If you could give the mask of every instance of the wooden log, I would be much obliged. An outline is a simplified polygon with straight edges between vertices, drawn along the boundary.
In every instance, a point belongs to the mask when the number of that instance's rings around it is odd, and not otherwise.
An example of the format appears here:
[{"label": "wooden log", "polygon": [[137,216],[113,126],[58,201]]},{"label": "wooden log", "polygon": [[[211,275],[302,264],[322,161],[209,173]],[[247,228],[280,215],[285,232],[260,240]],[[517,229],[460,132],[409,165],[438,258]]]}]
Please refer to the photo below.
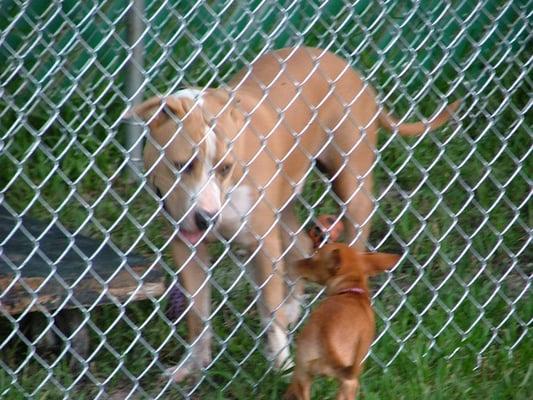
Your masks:
[{"label": "wooden log", "polygon": [[138,255],[122,255],[109,245],[81,235],[73,236],[53,224],[49,224],[30,218],[25,218],[20,221],[4,208],[0,207],[0,313],[18,314],[25,311],[52,310],[59,308],[75,308],[81,305],[88,307],[115,302],[127,303],[161,295],[165,290],[164,277],[159,267]]}]

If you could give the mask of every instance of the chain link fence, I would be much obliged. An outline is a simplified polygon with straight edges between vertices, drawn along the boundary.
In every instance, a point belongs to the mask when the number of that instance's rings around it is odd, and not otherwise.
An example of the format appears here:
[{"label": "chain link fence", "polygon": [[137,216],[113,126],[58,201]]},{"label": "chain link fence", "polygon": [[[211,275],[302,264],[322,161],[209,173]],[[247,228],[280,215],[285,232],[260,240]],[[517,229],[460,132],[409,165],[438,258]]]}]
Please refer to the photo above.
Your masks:
[{"label": "chain link fence", "polygon": [[[475,355],[479,366],[492,347],[511,353],[526,340],[531,319],[530,294],[531,271],[529,214],[531,158],[531,1],[471,1],[262,1],[94,0],[36,1],[6,0],[0,11],[0,268],[0,392],[4,398],[136,398],[209,398],[214,390],[223,398],[247,398],[276,375],[265,347],[267,332],[258,315],[259,289],[246,271],[249,257],[213,227],[214,234],[222,240],[209,248],[210,262],[203,264],[211,291],[212,359],[193,383],[177,384],[163,378],[165,370],[190,352],[184,318],[170,319],[165,312],[172,287],[191,297],[179,283],[171,250],[177,227],[152,187],[141,160],[148,126],[123,119],[129,108],[152,96],[166,96],[186,87],[220,87],[266,52],[284,47],[316,46],[341,56],[377,91],[380,104],[404,119],[422,120],[452,100],[463,100],[451,123],[436,132],[415,138],[380,133],[373,166],[374,182],[372,228],[367,245],[371,249],[402,253],[404,259],[390,274],[374,281],[374,303],[378,319],[378,333],[368,363],[383,370],[419,351],[424,356]],[[305,230],[322,214],[343,214],[346,206],[331,192],[332,180],[313,166],[302,192],[294,194],[300,226],[290,232]],[[302,322],[319,296],[319,289],[307,288]]]}]

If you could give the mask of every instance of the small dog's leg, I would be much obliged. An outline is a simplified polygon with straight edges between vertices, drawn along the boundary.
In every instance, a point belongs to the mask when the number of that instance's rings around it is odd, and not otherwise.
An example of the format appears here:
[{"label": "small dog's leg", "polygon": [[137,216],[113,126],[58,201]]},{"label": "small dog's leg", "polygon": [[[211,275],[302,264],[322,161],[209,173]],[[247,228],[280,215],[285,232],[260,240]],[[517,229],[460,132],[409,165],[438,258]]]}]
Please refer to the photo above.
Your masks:
[{"label": "small dog's leg", "polygon": [[185,293],[189,298],[192,306],[187,315],[187,321],[189,344],[189,350],[176,367],[168,368],[165,372],[176,382],[182,381],[191,375],[198,373],[203,368],[208,366],[212,359],[211,352],[211,327],[208,318],[210,314],[210,286],[206,272],[209,268],[207,246],[201,243],[195,247],[196,254],[192,253],[188,246],[179,240],[174,240],[172,246],[173,255]]},{"label": "small dog's leg", "polygon": [[352,380],[342,380],[340,384],[339,390],[337,395],[336,400],[354,400],[356,397],[359,384],[357,379]]},{"label": "small dog's leg", "polygon": [[288,388],[283,397],[283,400],[311,400],[311,389],[312,379],[305,371],[299,370],[297,366],[294,372],[291,383]]}]

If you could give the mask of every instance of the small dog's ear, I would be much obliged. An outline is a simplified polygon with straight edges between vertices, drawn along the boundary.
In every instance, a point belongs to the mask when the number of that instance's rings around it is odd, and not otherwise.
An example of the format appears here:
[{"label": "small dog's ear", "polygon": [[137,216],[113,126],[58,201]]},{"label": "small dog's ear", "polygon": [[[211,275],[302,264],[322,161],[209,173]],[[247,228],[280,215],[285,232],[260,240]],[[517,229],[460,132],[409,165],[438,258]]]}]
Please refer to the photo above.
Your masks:
[{"label": "small dog's ear", "polygon": [[380,273],[388,270],[395,266],[402,256],[400,255],[388,253],[381,253],[377,252],[375,253],[364,253],[363,257],[364,257],[366,262],[369,267],[369,271],[367,271],[368,276],[376,275]]},{"label": "small dog's ear", "polygon": [[341,251],[337,247],[326,254],[325,261],[326,266],[327,270],[332,274],[330,275],[335,275],[339,269],[341,264]]}]

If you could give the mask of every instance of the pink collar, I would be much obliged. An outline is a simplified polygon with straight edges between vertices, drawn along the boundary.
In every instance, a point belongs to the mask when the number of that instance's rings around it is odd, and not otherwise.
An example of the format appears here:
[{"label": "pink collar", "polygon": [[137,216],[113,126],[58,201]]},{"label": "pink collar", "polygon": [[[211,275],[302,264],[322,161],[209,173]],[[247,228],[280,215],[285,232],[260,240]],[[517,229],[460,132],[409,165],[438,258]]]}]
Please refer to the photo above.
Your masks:
[{"label": "pink collar", "polygon": [[344,294],[365,294],[365,291],[361,288],[357,287],[354,287],[350,288],[344,289],[337,293],[336,293],[337,295]]}]

